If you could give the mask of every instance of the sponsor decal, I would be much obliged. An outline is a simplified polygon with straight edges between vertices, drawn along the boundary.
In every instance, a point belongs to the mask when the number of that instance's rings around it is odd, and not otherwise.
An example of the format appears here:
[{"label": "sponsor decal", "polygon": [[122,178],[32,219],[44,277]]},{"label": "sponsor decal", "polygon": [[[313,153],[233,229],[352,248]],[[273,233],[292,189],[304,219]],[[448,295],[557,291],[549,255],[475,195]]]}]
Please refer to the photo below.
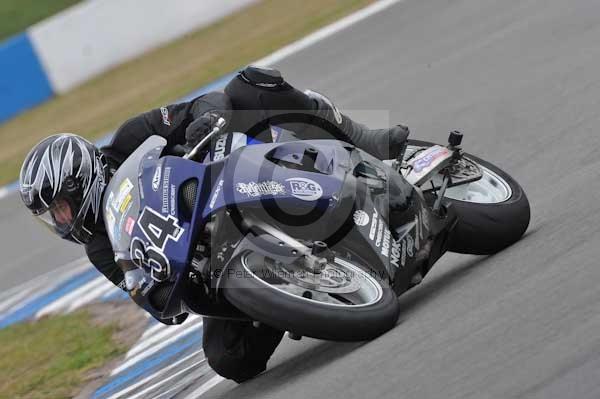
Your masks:
[{"label": "sponsor decal", "polygon": [[314,201],[320,199],[323,194],[322,187],[316,182],[310,179],[306,178],[291,178],[286,180],[290,185],[292,195],[297,198],[306,201]]},{"label": "sponsor decal", "polygon": [[386,228],[384,231],[383,244],[382,242],[381,253],[385,258],[389,257],[390,246],[391,236],[390,230]]},{"label": "sponsor decal", "polygon": [[377,232],[377,236],[375,241],[375,245],[376,247],[380,247],[382,240],[383,236],[384,224],[385,224],[383,220],[381,219],[380,218],[378,225]]},{"label": "sponsor decal", "polygon": [[125,230],[127,234],[131,236],[135,223],[135,219],[131,218],[133,217],[128,217],[125,226]]},{"label": "sponsor decal", "polygon": [[421,172],[424,168],[428,167],[437,159],[448,154],[449,150],[444,147],[442,147],[422,157],[417,159],[413,164],[413,170],[417,173]]},{"label": "sponsor decal", "polygon": [[163,106],[163,107],[160,108],[160,111],[162,116],[162,120],[163,124],[167,126],[171,126],[171,120],[170,122],[169,112],[167,108]]},{"label": "sponsor decal", "polygon": [[[392,240],[391,233],[385,221],[381,219],[376,209],[373,209],[370,228],[369,229],[369,239],[374,242],[375,247],[380,248],[381,255],[387,258],[390,252],[390,243]],[[368,215],[363,211],[359,211],[364,213],[365,220],[364,225],[369,224]],[[354,216],[356,224],[356,211]],[[361,214],[361,219],[364,217]]]},{"label": "sponsor decal", "polygon": [[152,180],[152,188],[154,192],[158,191],[160,185],[161,175],[161,167],[162,166],[158,165],[155,170]]},{"label": "sponsor decal", "polygon": [[162,180],[162,196],[161,209],[162,213],[169,214],[169,187],[171,168],[167,166],[164,170]]},{"label": "sponsor decal", "polygon": [[265,181],[261,182],[237,183],[236,186],[236,190],[240,193],[245,194],[249,197],[258,197],[266,195],[274,196],[284,194],[286,193],[285,187],[281,183],[274,181]]},{"label": "sponsor decal", "polygon": [[356,210],[353,215],[354,223],[358,226],[365,226],[369,223],[370,219],[368,215],[365,211],[361,210]]},{"label": "sponsor decal", "polygon": [[401,238],[398,240],[392,240],[391,244],[390,259],[390,263],[397,268],[406,266],[407,256],[412,258],[415,254],[415,249],[418,249],[419,244],[417,243],[418,237],[416,233],[413,239],[412,233],[415,228],[419,224],[415,223],[411,223],[403,227],[403,233],[400,234]]},{"label": "sponsor decal", "polygon": [[369,238],[370,240],[374,240],[378,222],[378,214],[376,210],[374,209],[373,211],[372,220],[369,233]]},{"label": "sponsor decal", "polygon": [[[121,208],[125,209],[131,200],[131,196],[130,194],[133,188],[132,182],[127,178],[123,180],[119,186],[119,192],[114,198],[111,203],[113,209],[118,212],[122,212]],[[111,198],[109,196],[109,201]]]},{"label": "sponsor decal", "polygon": [[215,189],[215,191],[209,203],[209,205],[210,209],[213,209],[219,194],[220,193],[224,183],[224,181],[222,178],[218,183]]},{"label": "sponsor decal", "polygon": [[171,185],[170,196],[170,215],[175,216],[176,212],[176,187],[175,185]]},{"label": "sponsor decal", "polygon": [[130,205],[132,199],[132,195],[130,194],[128,194],[123,201],[119,209],[120,213],[125,213],[125,211],[129,209],[129,205]]},{"label": "sponsor decal", "polygon": [[[399,263],[401,260],[401,253],[402,241],[393,241],[391,245],[391,256],[390,263],[396,267],[397,268],[399,267]],[[402,266],[406,266],[404,262],[401,262]]]},{"label": "sponsor decal", "polygon": [[226,145],[228,135],[227,134],[223,134],[219,136],[220,137],[216,140],[214,153],[213,158],[213,160],[216,161],[223,159],[225,157]]}]

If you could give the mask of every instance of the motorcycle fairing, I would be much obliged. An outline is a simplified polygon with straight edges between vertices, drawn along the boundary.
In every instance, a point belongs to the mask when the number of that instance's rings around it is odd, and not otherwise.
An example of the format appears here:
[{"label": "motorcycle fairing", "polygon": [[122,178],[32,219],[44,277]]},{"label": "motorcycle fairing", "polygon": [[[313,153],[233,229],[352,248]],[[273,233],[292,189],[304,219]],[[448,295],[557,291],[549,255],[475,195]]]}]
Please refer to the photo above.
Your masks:
[{"label": "motorcycle fairing", "polygon": [[[163,319],[182,312],[182,297],[187,289],[189,268],[199,234],[213,215],[227,209],[233,219],[237,213],[250,210],[263,221],[275,226],[284,225],[288,234],[307,239],[327,241],[331,236],[345,239],[340,244],[357,248],[368,261],[369,267],[393,281],[403,280],[398,287],[407,286],[416,264],[416,255],[427,232],[419,198],[413,201],[412,188],[393,170],[362,151],[336,140],[315,140],[266,144],[240,148],[221,160],[203,164],[172,156],[159,157],[167,141],[157,136],[152,136],[133,153],[118,170],[109,184],[104,205],[106,213],[112,212],[115,220],[109,235],[119,262],[137,265],[149,270],[154,279],[170,289],[159,295],[161,303],[153,305]],[[371,234],[373,220],[369,226],[357,226],[352,220],[357,209],[370,214],[378,213],[375,235]],[[397,266],[397,252],[410,255],[409,248],[415,250],[402,269]],[[394,205],[400,212],[389,216],[390,205]],[[114,201],[122,214],[114,215]],[[314,225],[306,226],[310,219],[314,217]],[[389,196],[393,196],[394,204],[388,203]],[[368,164],[377,166],[374,173]]]}]

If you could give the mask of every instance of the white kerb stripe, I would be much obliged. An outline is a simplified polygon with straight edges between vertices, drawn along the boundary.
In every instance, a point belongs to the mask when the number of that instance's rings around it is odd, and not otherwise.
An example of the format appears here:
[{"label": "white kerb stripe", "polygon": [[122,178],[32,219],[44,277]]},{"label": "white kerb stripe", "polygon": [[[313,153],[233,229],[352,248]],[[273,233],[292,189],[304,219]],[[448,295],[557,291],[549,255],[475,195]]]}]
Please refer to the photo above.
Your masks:
[{"label": "white kerb stripe", "polygon": [[153,338],[156,335],[161,334],[165,331],[170,329],[182,327],[186,328],[197,319],[201,316],[194,315],[190,315],[186,321],[180,325],[176,326],[166,325],[159,322],[151,327],[143,333],[136,343],[127,353],[126,357],[130,356],[132,352],[136,350],[138,346],[142,345],[146,341]]},{"label": "white kerb stripe", "polygon": [[4,300],[9,301],[16,293],[24,291],[29,291],[33,288],[38,289],[40,293],[49,291],[54,287],[59,285],[72,276],[90,267],[90,263],[85,256],[74,261],[68,263],[56,269],[40,275],[22,284],[16,286],[1,294],[0,301],[3,305]]},{"label": "white kerb stripe", "polygon": [[119,366],[112,371],[110,375],[113,376],[121,372],[134,365],[140,361],[154,354],[159,351],[163,348],[175,342],[179,339],[193,332],[192,330],[200,326],[203,322],[199,322],[190,326],[160,343],[150,348],[146,351],[141,353],[140,354],[129,359]]},{"label": "white kerb stripe", "polygon": [[23,305],[39,296],[39,292],[38,287],[33,286],[26,289],[24,289],[17,293],[5,301],[0,303],[0,317],[3,317],[2,312],[11,313],[12,308],[15,308]]},{"label": "white kerb stripe", "polygon": [[209,370],[209,366],[201,368],[202,367],[198,367],[198,369],[192,371],[186,375],[169,385],[169,387],[166,391],[162,391],[158,396],[154,396],[154,399],[169,398],[177,397],[173,394],[175,390],[178,393],[187,388],[193,385],[193,383],[198,381],[199,379],[208,374]]},{"label": "white kerb stripe", "polygon": [[130,396],[126,399],[136,399],[140,397],[145,397],[144,395],[149,392],[171,380],[174,378],[203,363],[205,360],[201,361],[193,364],[162,380],[154,384],[132,396]]},{"label": "white kerb stripe", "polygon": [[190,354],[166,367],[161,369],[145,378],[139,381],[134,384],[130,385],[125,389],[114,394],[105,399],[115,399],[130,392],[143,385],[160,375],[161,375],[183,363],[194,356],[198,355],[203,351],[199,350]]},{"label": "white kerb stripe", "polygon": [[213,377],[194,391],[189,395],[184,398],[185,399],[197,399],[202,395],[221,382],[226,379],[218,375],[216,375]]},{"label": "white kerb stripe", "polygon": [[71,312],[80,307],[91,302],[96,299],[100,298],[106,293],[114,289],[119,289],[113,283],[102,276],[102,282],[99,286],[92,289],[86,294],[81,297],[77,300],[72,302],[66,311],[67,312]]},{"label": "white kerb stripe", "polygon": [[135,346],[130,349],[127,353],[125,359],[128,359],[138,354],[147,348],[171,336],[176,334],[180,331],[188,328],[191,325],[187,322],[180,325],[174,326],[164,326],[168,327],[159,331],[155,334],[144,339],[140,339]]},{"label": "white kerb stripe", "polygon": [[36,318],[52,313],[57,312],[63,308],[66,308],[71,305],[72,302],[76,300],[90,290],[92,290],[101,285],[107,280],[104,276],[100,276],[95,278],[89,282],[72,291],[68,294],[52,302],[48,305],[41,309],[36,313]]},{"label": "white kerb stripe", "polygon": [[170,326],[161,323],[157,321],[156,324],[151,327],[144,332],[138,341],[139,342],[151,335],[155,334],[157,331],[170,327]]},{"label": "white kerb stripe", "polygon": [[[6,299],[0,302],[0,312],[5,313],[0,316],[0,318],[23,306],[50,292],[63,283],[72,277],[82,272],[90,267],[89,262],[87,258],[81,258],[60,267],[52,271],[43,274],[23,284],[17,286],[8,291],[6,295],[1,298]],[[84,259],[88,261],[83,264]]]}]

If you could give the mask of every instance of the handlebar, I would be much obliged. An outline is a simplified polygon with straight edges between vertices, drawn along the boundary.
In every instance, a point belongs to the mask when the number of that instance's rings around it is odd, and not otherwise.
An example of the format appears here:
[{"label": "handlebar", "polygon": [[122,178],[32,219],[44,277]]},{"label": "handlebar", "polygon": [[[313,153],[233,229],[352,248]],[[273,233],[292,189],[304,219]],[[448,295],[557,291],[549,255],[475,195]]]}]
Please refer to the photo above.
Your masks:
[{"label": "handlebar", "polygon": [[221,129],[225,126],[226,122],[224,118],[220,117],[217,121],[214,128],[212,129],[210,133],[205,136],[202,140],[187,153],[182,157],[185,159],[189,159],[194,160],[194,158],[199,151],[203,149],[206,144],[212,139],[212,137],[219,133]]}]

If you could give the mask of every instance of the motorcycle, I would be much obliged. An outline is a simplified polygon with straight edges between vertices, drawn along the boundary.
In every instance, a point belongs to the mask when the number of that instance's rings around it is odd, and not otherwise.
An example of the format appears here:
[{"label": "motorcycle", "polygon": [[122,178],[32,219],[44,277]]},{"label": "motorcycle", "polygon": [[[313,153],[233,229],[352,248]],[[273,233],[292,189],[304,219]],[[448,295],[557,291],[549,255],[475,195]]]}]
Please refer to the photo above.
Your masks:
[{"label": "motorcycle", "polygon": [[493,254],[517,241],[528,227],[530,214],[527,197],[517,182],[498,167],[461,150],[462,134],[453,131],[446,146],[410,139],[396,160],[382,161],[348,143],[335,140],[279,140],[242,146],[224,157],[218,150],[228,135],[219,133],[225,122],[221,119],[211,133],[183,157],[165,154],[166,139],[158,136],[149,137],[120,167],[110,181],[103,202],[103,213],[117,264],[123,269],[132,298],[155,316],[165,320],[187,313],[264,323],[290,333],[291,338],[306,336],[328,340],[351,341],[371,339],[394,327],[399,314],[398,296],[420,283],[445,251],[475,254]]}]

